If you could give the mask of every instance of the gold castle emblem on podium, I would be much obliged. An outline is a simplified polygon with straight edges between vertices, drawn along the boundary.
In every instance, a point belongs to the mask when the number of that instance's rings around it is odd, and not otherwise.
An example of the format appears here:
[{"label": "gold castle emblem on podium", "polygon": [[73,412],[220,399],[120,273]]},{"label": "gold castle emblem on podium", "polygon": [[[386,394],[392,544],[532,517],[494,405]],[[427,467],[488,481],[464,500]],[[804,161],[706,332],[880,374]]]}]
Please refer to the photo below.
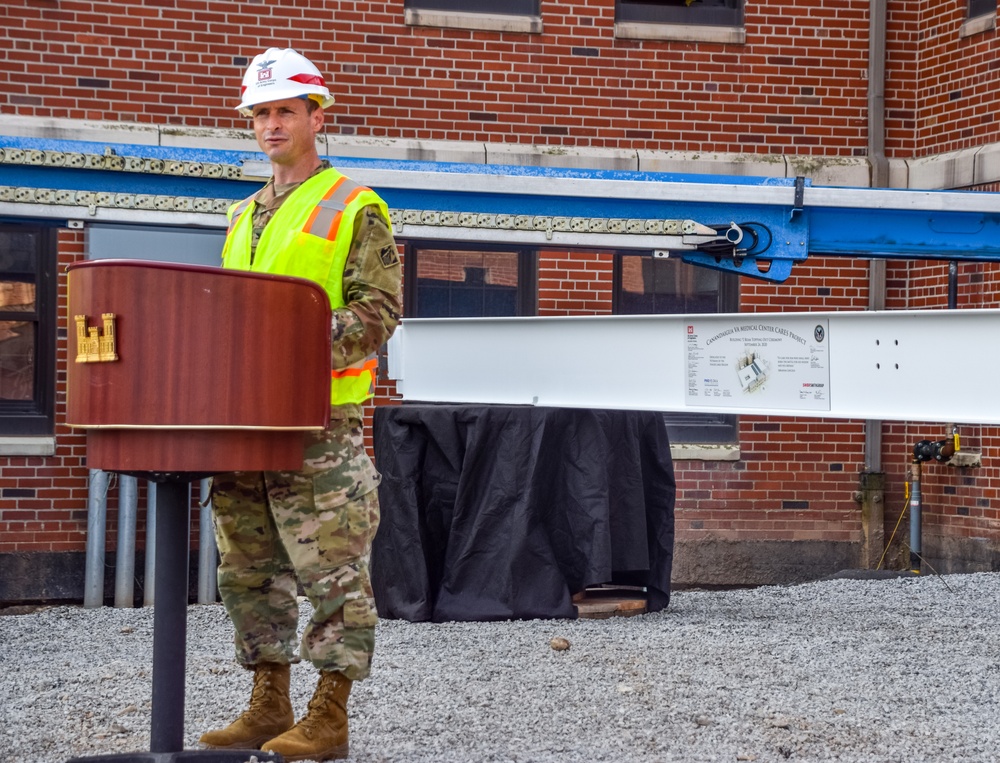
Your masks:
[{"label": "gold castle emblem on podium", "polygon": [[87,316],[83,315],[75,316],[77,331],[77,363],[105,362],[118,360],[116,349],[115,313],[103,313],[103,334],[99,327],[87,327]]}]

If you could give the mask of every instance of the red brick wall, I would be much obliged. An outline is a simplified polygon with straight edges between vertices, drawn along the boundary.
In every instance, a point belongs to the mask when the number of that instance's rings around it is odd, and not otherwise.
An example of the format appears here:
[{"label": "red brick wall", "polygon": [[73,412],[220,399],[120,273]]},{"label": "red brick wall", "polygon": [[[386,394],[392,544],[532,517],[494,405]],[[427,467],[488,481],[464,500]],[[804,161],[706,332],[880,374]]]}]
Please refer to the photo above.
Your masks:
[{"label": "red brick wall", "polygon": [[812,256],[805,262],[795,266],[789,278],[781,284],[749,279],[741,281],[740,296],[741,310],[747,312],[832,311],[865,309],[868,304],[868,266],[866,262],[850,258],[838,258]]},{"label": "red brick wall", "polygon": [[[57,362],[58,368],[56,394],[56,455],[52,457],[0,457],[0,553],[32,551],[65,551],[82,549],[85,543],[87,523],[87,484],[88,472],[84,465],[85,437],[64,426],[65,410],[67,342],[65,332],[61,332],[57,342]],[[62,230],[59,234],[58,270],[60,274],[57,305],[58,315],[65,316],[67,311],[65,267],[83,257],[83,236],[81,231]]]},{"label": "red brick wall", "polygon": [[539,253],[538,278],[538,315],[550,316],[573,315],[608,315],[612,313],[612,288],[613,256],[607,253],[585,252],[572,253],[547,250]]},{"label": "red brick wall", "polygon": [[[930,462],[921,467],[923,526],[926,535],[966,538],[996,538],[1000,529],[1000,478],[996,458],[1000,448],[1000,428],[958,422],[961,448],[982,454],[982,467],[958,469]],[[913,446],[920,440],[942,441],[951,434],[946,425],[934,423],[891,423],[886,425],[884,436],[884,456],[890,500],[886,504],[887,536],[906,505],[906,484],[909,480]],[[944,309],[948,307],[949,264],[939,262],[914,263],[896,262],[887,266],[888,304],[889,309]],[[957,266],[957,309],[1000,307],[1000,263],[961,262]],[[928,398],[938,395],[961,394],[962,380],[945,368],[932,368],[927,372]],[[908,541],[908,524],[904,521],[899,532]]]},{"label": "red brick wall", "polygon": [[[0,8],[0,113],[223,128],[248,126],[233,110],[242,73],[249,59],[267,45],[294,46],[314,59],[333,82],[339,100],[327,122],[331,134],[617,148],[861,156],[867,148],[867,0],[849,0],[833,4],[765,0],[746,4],[746,45],[614,39],[614,1],[542,3],[544,35],[404,27],[402,1],[274,0],[268,3],[197,0],[124,0],[112,3],[75,0],[8,0]],[[740,423],[741,462],[679,462],[679,537],[810,538],[858,540],[857,506],[851,498],[862,463],[862,423],[747,416]],[[994,31],[959,40],[965,2],[889,2],[887,110],[888,154],[899,157],[920,156],[998,140],[998,36]],[[58,425],[56,457],[0,459],[0,552],[83,548],[86,496],[83,438]],[[934,532],[997,537],[1000,482],[993,464],[1000,453],[999,428],[964,426],[964,447],[982,450],[985,468],[960,472],[933,464],[925,469],[928,529]],[[744,311],[857,310],[867,307],[867,266],[848,259],[812,258],[780,287],[747,280],[740,287]],[[545,251],[539,263],[539,315],[608,314],[612,309],[610,254]],[[942,307],[947,304],[947,265],[892,263],[888,266],[889,308]],[[892,424],[886,426],[887,536],[904,503],[910,449],[917,439],[944,437],[942,425]],[[964,263],[959,266],[959,307],[998,306],[1000,266]],[[65,230],[60,236],[60,268],[82,255],[82,236]],[[376,400],[387,404],[396,398],[393,385],[382,383]],[[60,372],[58,420],[62,420],[65,372]],[[59,309],[66,310],[64,279]]]},{"label": "red brick wall", "polygon": [[859,510],[852,497],[863,460],[863,433],[859,423],[741,416],[739,435],[741,458],[739,462],[688,461],[675,463],[678,488],[676,537],[682,541],[709,538],[727,540],[739,539],[860,541]]},{"label": "red brick wall", "polygon": [[[888,70],[891,81],[910,79],[914,85],[908,93],[902,86],[892,88],[892,100],[887,102],[892,130],[902,127],[904,133],[900,156],[937,154],[997,140],[996,99],[998,76],[998,37],[994,30],[963,38],[959,38],[959,30],[965,18],[967,3],[924,0],[916,3],[891,3],[889,42],[892,53]],[[894,112],[897,108],[904,113],[902,124],[897,127]]]},{"label": "red brick wall", "polygon": [[[996,539],[1000,528],[1000,470],[997,459],[1000,454],[1000,428],[977,425],[961,424],[959,428],[961,449],[982,453],[982,466],[977,468],[953,468],[930,461],[921,466],[922,512],[925,536]],[[909,468],[914,444],[925,439],[935,441],[946,439],[950,434],[945,424],[887,423],[884,435],[884,454],[888,493],[886,509],[886,538],[904,509],[907,495],[905,484],[911,477]],[[900,531],[903,542],[908,542],[908,524],[904,519]]]},{"label": "red brick wall", "polygon": [[[293,46],[312,57],[337,88],[339,105],[332,113],[330,131],[347,135],[701,151],[862,155],[866,146],[867,1],[849,0],[830,6],[774,0],[746,3],[746,45],[627,40],[614,37],[614,0],[541,4],[545,33],[537,35],[404,26],[402,0],[381,3],[340,0],[277,0],[265,4],[218,0],[90,2],[79,0],[9,0],[0,7],[0,112],[211,127],[246,127],[233,108],[245,64],[266,45]],[[997,35],[989,33],[958,40],[965,4],[925,2],[889,4],[888,126],[890,154],[906,156],[950,149],[995,139]]]}]

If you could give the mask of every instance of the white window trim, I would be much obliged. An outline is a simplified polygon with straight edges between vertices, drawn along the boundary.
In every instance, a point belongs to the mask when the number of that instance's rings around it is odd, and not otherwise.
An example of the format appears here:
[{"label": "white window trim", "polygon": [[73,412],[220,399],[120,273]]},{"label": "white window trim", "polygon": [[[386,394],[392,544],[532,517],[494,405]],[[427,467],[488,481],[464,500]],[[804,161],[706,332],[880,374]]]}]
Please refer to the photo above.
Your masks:
[{"label": "white window trim", "polygon": [[746,44],[746,32],[744,27],[736,27],[712,25],[636,22],[615,22],[615,37],[621,39],[662,40],[693,42],[701,42]]},{"label": "white window trim", "polygon": [[433,27],[536,34],[543,33],[542,16],[535,16],[504,14],[495,14],[417,9],[406,8],[404,12],[404,23],[409,26],[424,26]]}]

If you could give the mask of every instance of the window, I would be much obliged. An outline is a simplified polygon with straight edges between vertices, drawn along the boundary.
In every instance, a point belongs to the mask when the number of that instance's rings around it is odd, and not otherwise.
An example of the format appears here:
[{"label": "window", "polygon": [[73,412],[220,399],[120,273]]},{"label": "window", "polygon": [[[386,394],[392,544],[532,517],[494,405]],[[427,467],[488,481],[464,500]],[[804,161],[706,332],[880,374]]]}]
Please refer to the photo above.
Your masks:
[{"label": "window", "polygon": [[535,314],[535,258],[533,250],[521,248],[464,247],[457,250],[454,245],[407,245],[404,253],[407,273],[404,300],[406,315],[412,317],[495,317]]},{"label": "window", "polygon": [[[738,275],[687,264],[678,259],[660,259],[647,256],[623,255],[616,257],[614,275],[614,313],[619,314],[660,314],[738,312]],[[664,414],[670,439],[675,443],[736,443],[737,416],[727,414],[671,412]]]},{"label": "window", "polygon": [[51,435],[54,431],[55,342],[56,326],[56,235],[54,229],[24,224],[0,224],[0,435]]},{"label": "window", "polygon": [[968,0],[968,11],[967,18],[974,18],[988,14],[995,14],[997,9],[997,0]]},{"label": "window", "polygon": [[636,22],[723,26],[743,26],[743,0],[616,0],[616,22]]},{"label": "window", "polygon": [[997,0],[968,0],[967,7],[967,16],[959,31],[959,38],[966,38],[996,29],[996,20]]},{"label": "window", "polygon": [[188,264],[217,266],[221,264],[221,254],[225,240],[225,230],[160,226],[113,224],[87,224],[87,259],[124,258],[159,261]]}]

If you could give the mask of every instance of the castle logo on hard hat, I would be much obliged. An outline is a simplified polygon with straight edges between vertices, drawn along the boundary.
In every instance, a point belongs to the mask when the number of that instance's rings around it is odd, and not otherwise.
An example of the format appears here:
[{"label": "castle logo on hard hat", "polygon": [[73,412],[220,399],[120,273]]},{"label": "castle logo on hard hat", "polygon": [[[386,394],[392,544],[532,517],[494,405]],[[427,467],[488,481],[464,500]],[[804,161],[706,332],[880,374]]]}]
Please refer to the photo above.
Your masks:
[{"label": "castle logo on hard hat", "polygon": [[260,82],[272,79],[273,73],[271,66],[276,60],[264,60],[257,63],[259,68],[257,74],[258,83]]}]

